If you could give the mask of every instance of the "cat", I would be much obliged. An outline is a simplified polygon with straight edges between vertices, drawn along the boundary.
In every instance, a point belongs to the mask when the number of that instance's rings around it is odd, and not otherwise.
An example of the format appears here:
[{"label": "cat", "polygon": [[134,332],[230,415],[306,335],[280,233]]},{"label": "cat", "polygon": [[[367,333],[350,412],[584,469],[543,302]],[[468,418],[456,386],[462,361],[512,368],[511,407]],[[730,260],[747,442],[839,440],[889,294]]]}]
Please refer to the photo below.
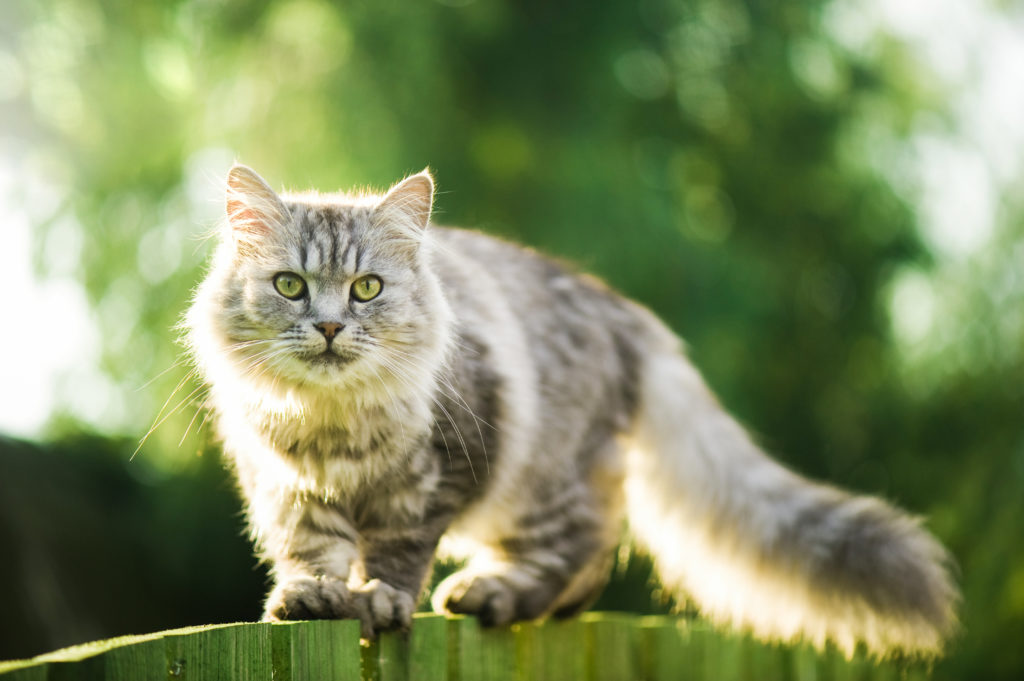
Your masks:
[{"label": "cat", "polygon": [[770,640],[832,642],[848,653],[861,643],[872,653],[936,656],[957,628],[958,589],[952,579],[950,554],[914,518],[876,498],[854,495],[801,477],[766,456],[718,403],[684,353],[679,339],[648,310],[552,259],[482,233],[430,225],[434,185],[428,170],[408,177],[383,194],[278,194],[251,168],[235,164],[227,175],[226,214],[213,262],[185,317],[186,343],[207,385],[219,435],[241,486],[257,551],[270,564],[274,585],[266,600],[264,619],[359,618],[364,638],[409,625],[437,554],[469,561],[437,587],[430,602],[437,612],[475,614],[484,626],[578,613],[602,592],[627,520],[631,540],[651,555],[662,582],[679,600],[690,599],[708,618]]}]

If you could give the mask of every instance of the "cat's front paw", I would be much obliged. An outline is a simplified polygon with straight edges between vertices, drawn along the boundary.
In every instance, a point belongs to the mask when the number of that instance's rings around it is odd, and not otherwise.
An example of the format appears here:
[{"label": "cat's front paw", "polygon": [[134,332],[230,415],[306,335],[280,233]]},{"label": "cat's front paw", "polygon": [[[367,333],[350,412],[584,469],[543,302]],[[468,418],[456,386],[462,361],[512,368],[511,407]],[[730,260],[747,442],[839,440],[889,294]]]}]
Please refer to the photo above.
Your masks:
[{"label": "cat's front paw", "polygon": [[359,611],[348,588],[343,580],[330,577],[300,577],[279,582],[268,597],[265,608],[264,619],[271,621],[320,619],[342,619],[359,617]]},{"label": "cat's front paw", "polygon": [[411,625],[412,614],[415,609],[415,601],[412,595],[377,579],[373,579],[359,587],[353,593],[355,604],[358,609],[361,622],[361,634],[363,638],[373,638],[382,631],[398,629],[408,629]]}]

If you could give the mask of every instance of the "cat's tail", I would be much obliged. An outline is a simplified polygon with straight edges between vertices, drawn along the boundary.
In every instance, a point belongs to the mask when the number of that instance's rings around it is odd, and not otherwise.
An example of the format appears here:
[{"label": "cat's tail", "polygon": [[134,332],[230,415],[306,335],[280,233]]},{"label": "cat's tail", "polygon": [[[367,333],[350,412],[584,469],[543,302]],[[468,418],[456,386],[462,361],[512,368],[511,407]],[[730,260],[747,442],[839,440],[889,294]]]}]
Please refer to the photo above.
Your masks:
[{"label": "cat's tail", "polygon": [[634,443],[628,459],[626,494],[629,525],[639,545],[652,555],[660,578],[678,598],[689,598],[712,620],[746,630],[762,638],[781,640],[807,639],[820,648],[829,640],[849,655],[861,641],[872,654],[937,655],[957,627],[955,609],[960,595],[949,573],[951,561],[944,548],[911,517],[875,497],[857,496],[802,478],[766,456],[717,402],[681,351],[677,340],[658,329],[659,339],[645,359]]}]

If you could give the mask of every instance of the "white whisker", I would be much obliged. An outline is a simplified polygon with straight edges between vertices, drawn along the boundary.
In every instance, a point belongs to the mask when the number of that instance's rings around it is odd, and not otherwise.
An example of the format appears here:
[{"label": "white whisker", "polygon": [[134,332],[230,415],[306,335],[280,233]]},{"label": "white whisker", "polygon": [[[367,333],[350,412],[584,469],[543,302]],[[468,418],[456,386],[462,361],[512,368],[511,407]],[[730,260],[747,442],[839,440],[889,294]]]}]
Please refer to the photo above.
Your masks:
[{"label": "white whisker", "polygon": [[[431,395],[426,395],[430,400],[442,413],[446,418],[452,427],[458,439],[464,455],[469,465],[471,474],[475,482],[479,483],[468,446],[454,418],[441,402]],[[378,358],[385,367],[399,380],[412,389],[417,389],[421,391],[422,387],[411,386],[408,382],[408,378],[403,371],[401,365],[395,364],[390,360],[398,359],[395,357],[382,357]]]},{"label": "white whisker", "polygon": [[[440,376],[436,376],[439,388],[444,388],[448,391],[447,396],[453,399],[453,401],[471,417],[477,430],[487,472],[490,473],[489,458],[484,437],[479,424],[483,423],[494,430],[494,427],[475,414],[467,402],[449,382]],[[391,354],[390,359],[400,362],[404,362],[415,369],[423,370],[422,366],[416,362],[413,356],[403,357],[397,354]],[[443,410],[438,400],[433,401]],[[388,348],[394,352],[398,351]]]}]

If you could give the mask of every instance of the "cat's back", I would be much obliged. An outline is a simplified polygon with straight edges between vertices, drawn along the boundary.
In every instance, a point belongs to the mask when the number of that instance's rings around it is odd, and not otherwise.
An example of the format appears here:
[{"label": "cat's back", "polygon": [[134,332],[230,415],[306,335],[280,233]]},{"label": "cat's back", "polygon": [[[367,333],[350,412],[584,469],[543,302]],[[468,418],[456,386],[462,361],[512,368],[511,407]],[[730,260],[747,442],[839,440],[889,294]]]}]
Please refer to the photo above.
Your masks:
[{"label": "cat's back", "polygon": [[[578,273],[570,265],[502,239],[471,230],[439,228],[435,232],[437,274],[463,334],[479,337],[483,344],[502,345],[515,337],[519,352],[526,354],[538,381],[537,387],[552,408],[558,403],[580,406],[610,399],[612,411],[628,410],[633,398],[638,365],[652,331],[653,316],[591,276]],[[494,309],[507,311],[500,322],[495,320]]]},{"label": "cat's back", "polygon": [[[598,279],[578,272],[569,264],[515,243],[474,230],[443,227],[434,229],[437,273],[451,302],[456,305],[489,295],[501,295],[510,308],[524,319],[551,320],[561,327],[573,327],[577,324],[605,324],[610,322],[627,320],[631,315],[630,304]],[[497,286],[497,291],[491,290],[490,283]]]}]

